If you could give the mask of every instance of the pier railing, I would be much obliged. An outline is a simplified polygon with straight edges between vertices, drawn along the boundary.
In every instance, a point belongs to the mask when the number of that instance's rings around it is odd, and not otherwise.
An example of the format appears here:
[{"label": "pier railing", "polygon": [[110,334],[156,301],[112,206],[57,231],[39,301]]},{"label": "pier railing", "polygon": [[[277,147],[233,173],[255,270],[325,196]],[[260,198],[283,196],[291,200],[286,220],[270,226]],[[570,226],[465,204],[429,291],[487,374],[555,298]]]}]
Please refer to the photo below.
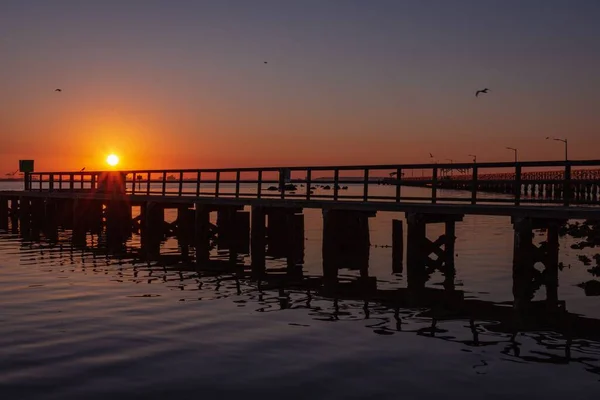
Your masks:
[{"label": "pier railing", "polygon": [[[478,204],[487,203],[499,203],[516,205],[527,203],[565,205],[576,204],[599,204],[600,190],[600,160],[580,160],[576,161],[559,161],[504,163],[475,163],[329,166],[244,168],[141,170],[119,171],[49,172],[38,172],[27,174],[24,188],[31,191],[70,192],[103,192],[107,174],[120,176],[123,193],[132,195],[183,196],[226,198],[263,198],[332,201],[456,203]],[[418,187],[422,190],[406,190],[410,187]]]}]

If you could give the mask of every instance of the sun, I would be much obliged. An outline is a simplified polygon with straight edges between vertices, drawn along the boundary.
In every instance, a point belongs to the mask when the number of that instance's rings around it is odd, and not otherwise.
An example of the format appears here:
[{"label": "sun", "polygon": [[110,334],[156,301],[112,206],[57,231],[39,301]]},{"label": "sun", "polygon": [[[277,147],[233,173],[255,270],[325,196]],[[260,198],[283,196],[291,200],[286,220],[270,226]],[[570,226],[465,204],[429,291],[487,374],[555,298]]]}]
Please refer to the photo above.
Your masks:
[{"label": "sun", "polygon": [[106,159],[107,164],[114,167],[115,166],[119,163],[119,158],[118,156],[114,154],[110,154]]}]

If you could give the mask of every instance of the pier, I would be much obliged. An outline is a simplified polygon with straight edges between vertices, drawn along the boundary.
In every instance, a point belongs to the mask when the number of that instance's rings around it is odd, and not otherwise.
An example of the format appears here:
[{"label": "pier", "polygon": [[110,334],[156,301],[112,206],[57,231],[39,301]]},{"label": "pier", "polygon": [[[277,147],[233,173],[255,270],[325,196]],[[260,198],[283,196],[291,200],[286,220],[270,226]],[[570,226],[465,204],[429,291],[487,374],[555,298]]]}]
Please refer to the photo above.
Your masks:
[{"label": "pier", "polygon": [[[599,161],[551,162],[523,163],[386,165],[315,167],[65,172],[38,172],[25,174],[24,190],[0,192],[0,230],[10,230],[35,239],[42,231],[47,238],[56,237],[59,230],[72,230],[74,242],[85,243],[88,234],[102,235],[111,250],[119,253],[134,232],[141,235],[140,257],[150,260],[160,259],[161,245],[169,236],[178,239],[180,256],[200,267],[211,265],[211,252],[214,248],[229,252],[229,265],[238,265],[239,254],[250,254],[252,275],[259,278],[266,275],[265,256],[286,259],[286,275],[301,275],[304,249],[304,208],[322,209],[323,221],[323,281],[335,283],[341,267],[360,271],[361,285],[368,289],[374,282],[369,279],[369,219],[379,212],[403,212],[406,222],[396,219],[391,227],[393,258],[390,263],[392,273],[407,273],[409,293],[423,291],[429,275],[438,269],[446,276],[445,289],[453,290],[455,227],[467,215],[505,215],[514,228],[513,289],[516,308],[528,308],[534,292],[542,286],[546,287],[547,305],[558,308],[558,230],[569,219],[600,219],[599,196],[600,188]],[[462,190],[447,185],[448,179],[439,173],[449,168],[471,168],[470,180],[460,179]],[[445,232],[439,237],[428,237],[427,226],[442,223]],[[482,194],[482,181],[487,185],[501,184],[507,190]],[[531,240],[535,229],[543,229],[547,237],[541,246]],[[404,188],[417,185],[428,195],[408,196]],[[380,190],[385,177],[395,186],[392,194]],[[178,210],[175,221],[165,221],[166,209]],[[412,179],[413,171],[419,171],[424,177]],[[553,196],[538,196],[539,188]],[[545,270],[539,271],[533,266],[541,262]],[[528,169],[537,169],[542,172],[523,172]],[[514,172],[494,172],[508,169]]]}]

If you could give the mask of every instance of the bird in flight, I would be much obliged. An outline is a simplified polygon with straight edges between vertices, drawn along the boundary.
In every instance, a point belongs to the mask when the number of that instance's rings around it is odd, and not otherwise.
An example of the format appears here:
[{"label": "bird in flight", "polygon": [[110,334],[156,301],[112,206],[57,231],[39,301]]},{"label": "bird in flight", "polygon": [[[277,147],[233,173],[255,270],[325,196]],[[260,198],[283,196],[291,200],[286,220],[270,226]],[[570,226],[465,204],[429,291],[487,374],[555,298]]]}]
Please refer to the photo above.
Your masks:
[{"label": "bird in flight", "polygon": [[267,61],[264,61],[264,64],[267,64]]},{"label": "bird in flight", "polygon": [[82,172],[85,170],[85,167],[84,167],[79,171]]},{"label": "bird in flight", "polygon": [[431,154],[433,153],[429,153],[430,158],[434,158],[435,157]]},{"label": "bird in flight", "polygon": [[488,88],[485,88],[481,90],[477,90],[475,95],[476,95],[477,98],[480,93],[484,93],[487,94],[489,90]]},{"label": "bird in flight", "polygon": [[54,90],[56,91],[54,92],[62,92],[62,89],[58,88]]}]

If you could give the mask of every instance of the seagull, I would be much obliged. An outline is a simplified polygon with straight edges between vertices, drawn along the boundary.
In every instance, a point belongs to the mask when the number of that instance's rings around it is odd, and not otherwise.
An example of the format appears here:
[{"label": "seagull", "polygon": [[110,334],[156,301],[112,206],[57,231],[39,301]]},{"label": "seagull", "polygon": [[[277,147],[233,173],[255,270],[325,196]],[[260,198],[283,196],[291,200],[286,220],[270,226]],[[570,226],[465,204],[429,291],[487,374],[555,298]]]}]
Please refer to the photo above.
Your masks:
[{"label": "seagull", "polygon": [[54,92],[62,92],[62,89],[58,88],[54,90],[56,91]]},{"label": "seagull", "polygon": [[479,94],[479,93],[483,93],[487,94],[489,90],[488,88],[485,88],[481,90],[477,90],[475,95],[476,95],[477,98]]},{"label": "seagull", "polygon": [[79,171],[82,172],[85,170],[85,167],[84,167]]},{"label": "seagull", "polygon": [[433,153],[429,153],[430,158],[434,158],[435,157],[431,154]]},{"label": "seagull", "polygon": [[267,61],[264,61],[264,64],[267,64]]}]

